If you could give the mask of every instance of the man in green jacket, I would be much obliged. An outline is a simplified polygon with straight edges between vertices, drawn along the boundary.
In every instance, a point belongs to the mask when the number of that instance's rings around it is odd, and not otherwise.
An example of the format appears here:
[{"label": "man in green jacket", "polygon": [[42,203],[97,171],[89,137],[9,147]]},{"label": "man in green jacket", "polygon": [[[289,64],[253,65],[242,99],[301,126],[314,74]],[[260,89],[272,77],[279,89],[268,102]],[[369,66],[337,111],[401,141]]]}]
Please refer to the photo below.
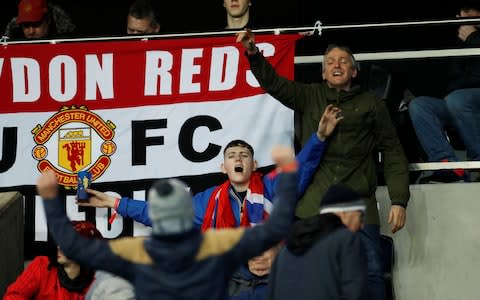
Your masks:
[{"label": "man in green jacket", "polygon": [[297,206],[297,216],[303,218],[318,214],[318,208],[322,197],[331,184],[342,183],[350,187],[365,199],[367,206],[365,225],[361,232],[368,258],[370,299],[385,299],[385,294],[377,203],[375,197],[377,182],[375,156],[375,149],[384,152],[384,173],[392,204],[388,219],[393,233],[399,230],[404,226],[406,218],[406,207],[410,196],[409,187],[408,164],[385,105],[374,93],[362,91],[359,86],[352,85],[352,79],[356,77],[358,72],[354,57],[349,48],[336,45],[329,46],[325,52],[322,71],[323,83],[305,84],[288,80],[280,76],[276,72],[263,56],[255,44],[255,38],[250,29],[237,34],[237,42],[241,42],[245,48],[251,69],[262,88],[286,106],[296,111],[301,116],[301,140],[302,144],[306,141],[308,132],[312,132],[322,112],[328,104],[334,104],[342,110],[344,119],[330,138],[329,145],[311,184]]}]

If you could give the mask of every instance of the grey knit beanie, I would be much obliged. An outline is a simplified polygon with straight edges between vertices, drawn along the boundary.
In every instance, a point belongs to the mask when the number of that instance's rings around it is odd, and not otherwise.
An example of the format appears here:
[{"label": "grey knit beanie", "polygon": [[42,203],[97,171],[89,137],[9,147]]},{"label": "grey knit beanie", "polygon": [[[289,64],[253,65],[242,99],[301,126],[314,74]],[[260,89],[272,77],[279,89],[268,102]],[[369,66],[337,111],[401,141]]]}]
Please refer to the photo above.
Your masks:
[{"label": "grey knit beanie", "polygon": [[167,235],[183,233],[193,229],[193,221],[194,215],[192,201],[192,197],[185,184],[179,180],[175,179],[162,179],[155,182],[149,191],[148,197],[149,205],[149,216],[151,220],[153,232],[154,235]]}]

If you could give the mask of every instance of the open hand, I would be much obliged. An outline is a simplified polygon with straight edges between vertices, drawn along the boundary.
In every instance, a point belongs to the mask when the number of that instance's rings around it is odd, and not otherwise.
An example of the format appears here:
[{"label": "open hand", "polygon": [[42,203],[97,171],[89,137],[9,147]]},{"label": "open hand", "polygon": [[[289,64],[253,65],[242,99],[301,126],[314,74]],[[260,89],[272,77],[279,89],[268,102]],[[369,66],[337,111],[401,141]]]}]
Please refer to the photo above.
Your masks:
[{"label": "open hand", "polygon": [[252,55],[257,53],[257,49],[255,43],[255,37],[251,30],[252,29],[245,28],[245,30],[237,33],[236,36],[236,42],[241,42],[243,46],[247,51],[249,55]]},{"label": "open hand", "polygon": [[329,137],[334,130],[338,123],[344,118],[341,114],[341,109],[331,104],[326,107],[324,112],[320,120],[317,132],[317,137],[322,141]]}]

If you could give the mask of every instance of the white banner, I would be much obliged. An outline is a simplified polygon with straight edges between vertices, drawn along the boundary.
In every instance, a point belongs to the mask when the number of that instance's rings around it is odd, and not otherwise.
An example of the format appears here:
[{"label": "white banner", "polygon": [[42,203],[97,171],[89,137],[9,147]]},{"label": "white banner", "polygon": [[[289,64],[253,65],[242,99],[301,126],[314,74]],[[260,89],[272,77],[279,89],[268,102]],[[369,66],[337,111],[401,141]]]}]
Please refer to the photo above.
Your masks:
[{"label": "white banner", "polygon": [[[269,150],[276,144],[292,145],[293,129],[293,112],[267,94],[263,94],[233,101],[223,101],[171,104],[159,106],[149,106],[104,110],[96,110],[95,114],[102,119],[111,121],[115,126],[115,134],[112,140],[116,146],[116,151],[110,155],[111,164],[95,183],[171,177],[219,172],[223,157],[223,146],[233,139],[243,139],[252,145],[256,151],[255,156],[260,166],[266,166],[272,163]],[[18,128],[18,138],[15,164],[7,173],[0,173],[0,187],[34,185],[38,172],[37,168],[38,158],[32,153],[37,145],[31,132],[38,124],[44,124],[54,113],[19,113],[2,115],[2,126]],[[47,150],[46,156],[40,158],[50,162],[53,166],[66,172],[71,172],[70,164],[62,165],[61,160],[62,153],[68,150],[62,146],[62,140],[65,134],[82,130],[88,130],[90,134],[81,133],[82,136],[90,136],[91,163],[102,154],[100,150],[103,140],[99,134],[81,122],[69,122],[61,126],[43,145]],[[214,147],[216,155],[207,161],[195,162],[186,153],[190,147],[197,153],[203,153],[210,147]],[[148,138],[162,138],[162,145],[148,145]],[[158,123],[157,128],[145,129],[144,123],[154,121]],[[141,153],[145,161],[135,162],[132,154]],[[140,130],[135,131],[134,127],[139,125]],[[185,146],[178,141],[185,140]]]}]

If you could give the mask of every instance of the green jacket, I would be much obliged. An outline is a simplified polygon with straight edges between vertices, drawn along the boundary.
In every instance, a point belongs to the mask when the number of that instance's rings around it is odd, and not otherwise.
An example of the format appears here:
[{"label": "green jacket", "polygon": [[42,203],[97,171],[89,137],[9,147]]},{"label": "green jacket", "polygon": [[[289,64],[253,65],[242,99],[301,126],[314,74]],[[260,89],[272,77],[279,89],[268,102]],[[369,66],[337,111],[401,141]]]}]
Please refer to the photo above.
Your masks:
[{"label": "green jacket", "polygon": [[294,110],[300,115],[302,145],[308,140],[309,134],[317,130],[319,121],[324,110],[328,104],[334,104],[341,109],[344,117],[330,137],[328,147],[311,184],[297,206],[297,216],[303,218],[317,214],[322,197],[330,185],[337,183],[343,183],[355,190],[365,199],[367,206],[366,224],[379,224],[378,210],[375,195],[377,184],[377,176],[375,158],[375,149],[384,152],[384,170],[385,178],[392,204],[406,207],[410,196],[409,187],[408,164],[387,109],[382,100],[372,93],[362,91],[358,85],[347,91],[338,91],[329,87],[326,82],[310,84],[298,83],[279,76],[273,68],[260,53],[249,57],[251,69],[261,86],[271,95],[288,107]]}]

